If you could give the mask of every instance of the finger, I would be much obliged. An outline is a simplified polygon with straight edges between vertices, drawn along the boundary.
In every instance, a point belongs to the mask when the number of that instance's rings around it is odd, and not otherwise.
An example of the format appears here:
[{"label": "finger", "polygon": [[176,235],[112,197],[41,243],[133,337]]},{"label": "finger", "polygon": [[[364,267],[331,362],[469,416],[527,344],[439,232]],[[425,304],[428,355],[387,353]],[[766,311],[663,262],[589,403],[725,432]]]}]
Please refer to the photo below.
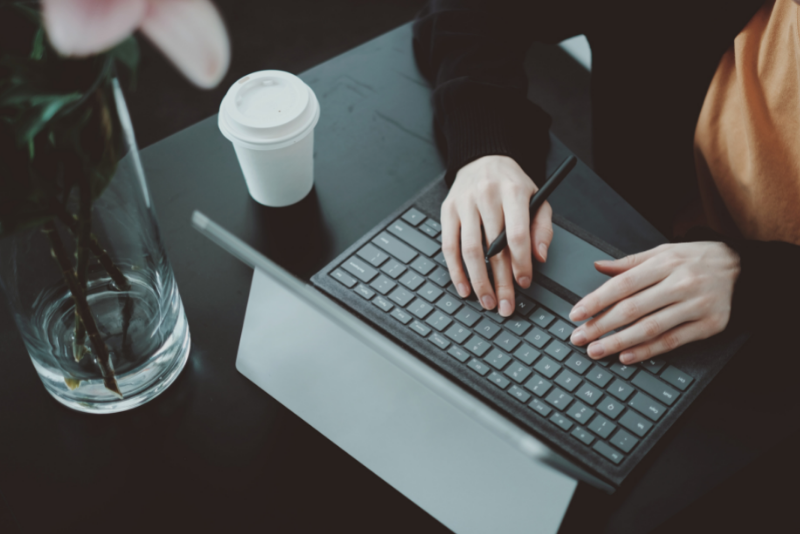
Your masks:
[{"label": "finger", "polygon": [[572,321],[581,321],[599,313],[609,306],[664,279],[670,272],[670,266],[654,261],[645,261],[645,262],[606,281],[602,286],[579,301],[573,308],[569,316]]},{"label": "finger", "polygon": [[482,244],[481,220],[477,207],[465,208],[464,212],[459,212],[461,223],[461,247],[464,260],[471,283],[476,295],[485,309],[493,309],[496,305],[496,300],[493,289],[489,281],[484,256],[484,252]]},{"label": "finger", "polygon": [[714,333],[706,322],[701,320],[685,323],[662,334],[656,338],[628,349],[620,354],[620,361],[625,364],[628,365],[649,359],[658,355],[663,354],[691,342],[707,338]]},{"label": "finger", "polygon": [[574,344],[580,346],[595,340],[611,331],[631,323],[655,311],[680,300],[680,295],[663,284],[657,284],[620,301],[574,330],[571,339]]},{"label": "finger", "polygon": [[663,251],[662,247],[657,247],[640,253],[630,255],[616,260],[599,260],[595,262],[595,268],[599,271],[610,276],[615,276],[641,264]]},{"label": "finger", "polygon": [[696,319],[698,315],[693,310],[694,306],[686,301],[680,304],[669,306],[643,318],[632,325],[614,334],[591,343],[588,347],[587,353],[593,358],[598,358],[624,351],[629,348],[654,339],[684,322]]},{"label": "finger", "polygon": [[547,258],[547,252],[553,239],[552,216],[552,209],[549,202],[544,202],[535,215],[532,225],[531,233],[533,244],[533,248],[536,259],[540,262],[544,263]]},{"label": "finger", "polygon": [[461,226],[457,211],[453,204],[446,202],[442,204],[441,214],[442,236],[442,249],[448,269],[450,277],[454,284],[459,295],[463,298],[469,297],[470,292],[470,285],[466,274],[462,266],[461,253],[459,242],[460,238]]},{"label": "finger", "polygon": [[[510,251],[506,247],[502,252],[490,258],[497,300],[498,312],[503,316],[510,316],[514,309],[514,297],[513,276]],[[486,238],[487,246],[503,231],[504,217],[503,209],[486,202],[479,202]]]},{"label": "finger", "polygon": [[505,217],[505,226],[511,265],[514,277],[519,285],[524,288],[529,287],[532,277],[532,272],[530,222],[530,216],[528,208],[529,199],[522,195],[504,197],[503,206]]}]

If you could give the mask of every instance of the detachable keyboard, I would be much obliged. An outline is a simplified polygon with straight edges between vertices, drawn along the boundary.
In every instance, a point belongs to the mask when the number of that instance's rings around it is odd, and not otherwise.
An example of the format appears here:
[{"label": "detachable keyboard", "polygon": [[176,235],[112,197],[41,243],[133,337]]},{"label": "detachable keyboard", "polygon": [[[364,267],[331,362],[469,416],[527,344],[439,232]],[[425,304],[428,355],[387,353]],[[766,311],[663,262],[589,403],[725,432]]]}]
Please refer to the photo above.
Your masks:
[{"label": "detachable keyboard", "polygon": [[616,355],[597,362],[587,356],[584,348],[572,345],[568,339],[576,325],[567,318],[571,304],[548,288],[540,278],[527,289],[516,288],[516,311],[509,319],[483,309],[474,296],[463,300],[452,285],[441,248],[441,226],[433,217],[412,206],[375,229],[311,279],[318,286],[336,298],[499,409],[504,414],[616,486],[668,428],[714,374],[705,368],[691,365],[691,356],[654,358],[632,366],[621,365]]}]

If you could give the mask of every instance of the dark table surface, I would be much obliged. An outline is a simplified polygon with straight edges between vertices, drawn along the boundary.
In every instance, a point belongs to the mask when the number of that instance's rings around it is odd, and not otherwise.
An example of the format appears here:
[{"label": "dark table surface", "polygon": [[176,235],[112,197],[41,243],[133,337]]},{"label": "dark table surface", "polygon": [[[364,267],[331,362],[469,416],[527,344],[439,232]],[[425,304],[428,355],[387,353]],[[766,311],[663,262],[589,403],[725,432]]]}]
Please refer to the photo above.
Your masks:
[{"label": "dark table surface", "polygon": [[[322,113],[315,137],[315,190],[298,205],[279,209],[261,207],[249,197],[231,145],[219,134],[214,116],[142,151],[142,156],[166,245],[183,299],[192,335],[192,352],[185,371],[165,393],[147,405],[123,414],[94,416],[71,411],[51,399],[42,386],[4,304],[0,308],[0,494],[21,532],[123,532],[143,530],[241,531],[256,527],[276,532],[346,531],[351,532],[447,532],[444,527],[238,373],[234,366],[252,272],[190,228],[190,213],[198,208],[298,276],[306,279],[440,173],[443,165],[433,142],[429,87],[416,71],[410,49],[410,29],[407,25],[301,74],[320,99]],[[764,443],[746,439],[702,410],[696,410],[654,458],[630,488],[610,498],[581,486],[564,526],[580,530],[585,524],[615,532],[637,531],[655,526],[699,497],[764,450]],[[663,239],[583,164],[552,198],[555,210],[627,252],[645,249]],[[551,158],[563,158],[567,148],[554,139]],[[601,515],[584,519],[587,510]]]}]

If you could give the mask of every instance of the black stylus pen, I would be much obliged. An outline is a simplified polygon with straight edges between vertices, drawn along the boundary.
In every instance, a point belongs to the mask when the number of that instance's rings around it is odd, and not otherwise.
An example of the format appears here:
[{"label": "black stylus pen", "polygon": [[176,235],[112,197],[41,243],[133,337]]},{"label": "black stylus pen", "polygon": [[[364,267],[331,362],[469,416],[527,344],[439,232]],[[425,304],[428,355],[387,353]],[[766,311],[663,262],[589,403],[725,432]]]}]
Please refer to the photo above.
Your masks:
[{"label": "black stylus pen", "polygon": [[[538,210],[556,188],[575,166],[577,162],[577,158],[571,154],[556,170],[544,184],[532,197],[529,205],[530,219],[532,220]],[[504,229],[499,236],[492,242],[486,253],[485,259],[488,263],[488,259],[501,252],[507,245],[506,231]]]}]

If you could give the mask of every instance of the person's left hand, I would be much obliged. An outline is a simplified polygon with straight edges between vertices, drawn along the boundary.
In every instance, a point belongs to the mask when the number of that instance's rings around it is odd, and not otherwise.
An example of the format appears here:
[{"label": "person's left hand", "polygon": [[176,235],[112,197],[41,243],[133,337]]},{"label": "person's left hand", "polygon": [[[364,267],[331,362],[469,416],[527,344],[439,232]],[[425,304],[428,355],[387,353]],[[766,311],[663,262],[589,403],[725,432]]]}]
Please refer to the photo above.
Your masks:
[{"label": "person's left hand", "polygon": [[[624,364],[632,364],[669,351],[692,341],[704,339],[722,331],[728,324],[734,285],[740,271],[739,255],[725,244],[714,241],[663,245],[651,250],[616,260],[595,262],[596,270],[614,277],[580,301],[571,309],[570,320],[579,321],[595,316],[574,330],[570,341],[579,346],[590,343],[587,353],[594,359],[621,352],[620,361]],[[616,328],[620,330],[602,339],[597,339]]]}]

